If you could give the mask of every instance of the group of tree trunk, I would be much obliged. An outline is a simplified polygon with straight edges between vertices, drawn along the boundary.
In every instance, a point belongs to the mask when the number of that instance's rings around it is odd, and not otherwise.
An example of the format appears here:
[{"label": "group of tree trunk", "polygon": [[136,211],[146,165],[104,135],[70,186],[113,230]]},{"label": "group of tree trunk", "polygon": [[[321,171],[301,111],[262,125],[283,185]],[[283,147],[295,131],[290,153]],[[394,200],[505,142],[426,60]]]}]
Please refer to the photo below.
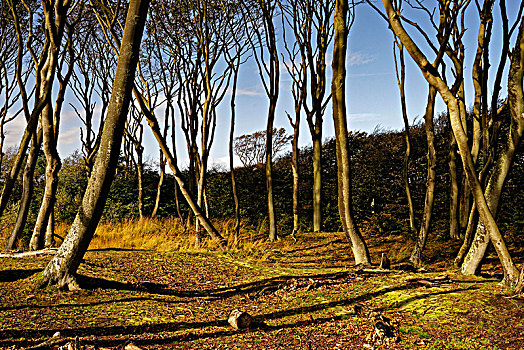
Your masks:
[{"label": "group of tree trunk", "polygon": [[[5,96],[0,114],[0,147],[4,141],[3,128],[19,114],[26,118],[26,129],[5,176],[0,197],[0,216],[6,211],[23,166],[23,186],[17,219],[5,250],[12,250],[25,228],[32,198],[35,167],[42,147],[45,157],[45,189],[29,246],[31,250],[53,245],[58,178],[62,163],[57,150],[61,111],[69,87],[81,107],[74,108],[82,122],[81,141],[85,170],[89,177],[82,201],[72,225],[57,253],[39,277],[39,285],[55,284],[72,289],[77,287],[74,276],[99,222],[121,153],[137,169],[139,216],[144,217],[143,172],[143,130],[146,120],[160,148],[160,174],[152,217],[158,211],[166,164],[176,180],[177,214],[183,220],[178,201],[179,192],[192,211],[186,218],[188,225],[194,223],[198,243],[203,229],[223,250],[228,243],[210,222],[207,197],[208,163],[217,124],[217,107],[231,90],[231,109],[229,150],[232,191],[235,208],[235,236],[238,240],[240,210],[233,164],[234,146],[248,139],[234,138],[236,90],[240,66],[248,60],[255,61],[269,103],[263,149],[253,159],[265,166],[268,236],[271,242],[279,238],[274,191],[273,162],[279,146],[286,137],[278,134],[274,124],[279,92],[282,61],[291,78],[294,110],[288,117],[292,127],[293,211],[293,235],[299,230],[299,131],[302,113],[306,118],[313,146],[312,231],[322,231],[322,145],[324,114],[330,102],[335,129],[339,219],[355,257],[355,264],[371,265],[370,254],[353,212],[351,182],[352,170],[346,100],[346,63],[348,34],[355,17],[353,1],[303,0],[198,1],[148,0],[131,0],[127,6],[109,0],[71,1],[6,0],[0,4],[2,65],[0,91]],[[503,266],[505,284],[514,285],[519,276],[495,219],[501,194],[524,129],[524,30],[523,3],[513,23],[508,17],[505,0],[498,0],[503,40],[493,86],[489,87],[490,48],[495,0],[474,1],[479,21],[477,50],[471,73],[475,96],[469,129],[465,97],[465,12],[475,10],[470,0],[439,1],[435,12],[419,0],[407,1],[412,9],[427,17],[435,37],[406,16],[401,1],[383,0],[383,7],[367,2],[383,17],[393,34],[395,60],[405,132],[404,183],[411,231],[417,231],[409,177],[411,143],[409,119],[406,107],[404,51],[411,56],[428,84],[428,99],[424,118],[427,146],[427,178],[424,208],[417,239],[410,261],[418,267],[430,231],[435,189],[437,159],[434,140],[435,101],[438,94],[445,102],[451,128],[449,162],[451,183],[450,236],[465,240],[456,261],[466,275],[478,273],[488,245],[492,242]],[[189,159],[189,178],[178,169],[175,128],[178,112]],[[333,45],[331,91],[327,86],[327,61],[329,45]],[[507,98],[500,102],[501,83],[508,61]],[[277,28],[283,28],[284,49],[281,53]],[[424,42],[417,43],[406,26],[417,32]],[[428,46],[432,59],[420,49]]]}]

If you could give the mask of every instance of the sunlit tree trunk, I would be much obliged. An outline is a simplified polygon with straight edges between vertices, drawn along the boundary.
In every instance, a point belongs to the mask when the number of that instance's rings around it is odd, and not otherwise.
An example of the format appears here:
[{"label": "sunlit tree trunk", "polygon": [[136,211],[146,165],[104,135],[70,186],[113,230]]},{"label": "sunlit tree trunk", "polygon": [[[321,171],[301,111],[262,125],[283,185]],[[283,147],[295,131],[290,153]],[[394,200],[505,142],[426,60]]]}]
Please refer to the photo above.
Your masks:
[{"label": "sunlit tree trunk", "polygon": [[435,181],[436,174],[435,170],[436,166],[436,152],[434,144],[434,128],[433,123],[435,99],[437,91],[433,86],[429,86],[428,100],[424,117],[427,145],[427,176],[425,200],[424,211],[420,229],[417,241],[409,260],[417,267],[421,265],[422,261],[422,252],[425,246],[431,223],[432,211],[434,199]]},{"label": "sunlit tree trunk", "polygon": [[356,264],[362,264],[367,265],[371,264],[368,248],[355,223],[352,215],[351,194],[351,170],[348,137],[345,91],[346,87],[346,70],[345,66],[346,60],[347,40],[349,29],[351,25],[348,15],[353,16],[349,11],[347,0],[336,0],[334,23],[334,46],[332,67],[333,71],[332,84],[332,93],[333,115],[335,129],[338,181],[338,202],[340,217],[345,234],[351,244]]},{"label": "sunlit tree trunk", "polygon": [[[404,126],[404,135],[406,147],[404,155],[402,176],[408,205],[409,217],[409,228],[412,233],[416,233],[415,212],[409,182],[409,167],[411,148],[410,126],[407,111],[405,92],[405,72],[404,49],[402,44],[395,36],[395,44],[394,48],[395,64],[398,85],[400,94],[402,115]],[[397,62],[395,45],[399,50],[399,62]],[[398,67],[398,63],[400,63],[400,73]],[[430,103],[428,97],[428,104]]]},{"label": "sunlit tree trunk", "polygon": [[138,61],[141,40],[149,5],[149,0],[130,0],[127,15],[113,87],[112,95],[93,170],[88,182],[84,197],[74,221],[64,241],[56,254],[42,273],[38,275],[36,282],[40,287],[50,284],[56,284],[61,287],[72,289],[79,288],[74,276],[78,268],[93,236],[101,216],[114,175],[120,152],[125,120],[127,115]]},{"label": "sunlit tree trunk", "polygon": [[30,151],[27,157],[22,180],[23,190],[16,222],[4,251],[13,250],[17,241],[21,237],[26,224],[31,202],[32,201],[34,185],[34,173],[39,153],[41,148],[42,136],[41,130],[39,130],[37,134],[33,135]]},{"label": "sunlit tree trunk", "polygon": [[[505,180],[509,171],[516,150],[520,142],[524,128],[524,95],[523,88],[524,66],[524,17],[521,21],[515,46],[511,54],[511,62],[508,79],[508,98],[511,120],[510,128],[506,142],[505,148],[495,164],[485,190],[485,195],[487,203],[491,212],[495,216],[498,210],[500,198]],[[490,227],[483,222],[478,225],[477,230],[469,251],[464,260],[462,271],[465,274],[474,274],[478,273],[479,266],[485,254],[490,238],[494,245],[495,249],[499,249],[501,244],[499,240],[491,234]],[[509,255],[500,256],[502,264],[505,269],[505,284],[516,284],[518,277],[518,272],[512,262]],[[513,266],[514,270],[509,273],[506,270],[508,265]],[[482,214],[479,209],[479,211],[482,220]]]}]

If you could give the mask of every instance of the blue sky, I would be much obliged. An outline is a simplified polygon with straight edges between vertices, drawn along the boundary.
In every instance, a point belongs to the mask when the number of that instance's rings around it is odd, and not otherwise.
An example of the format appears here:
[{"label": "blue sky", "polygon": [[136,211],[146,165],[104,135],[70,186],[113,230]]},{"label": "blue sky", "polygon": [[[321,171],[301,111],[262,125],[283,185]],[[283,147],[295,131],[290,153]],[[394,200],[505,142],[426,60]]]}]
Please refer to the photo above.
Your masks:
[{"label": "blue sky", "polygon": [[[347,66],[347,105],[349,129],[371,132],[378,126],[387,129],[399,129],[403,128],[392,50],[392,35],[385,22],[368,5],[359,5],[356,10],[356,18],[349,36]],[[268,102],[263,89],[255,62],[252,60],[245,63],[241,68],[237,101],[237,115],[236,136],[265,129],[267,117]],[[406,52],[406,90],[408,114],[411,122],[416,118],[420,119],[424,113],[427,91],[427,84],[423,79],[418,69]],[[219,110],[217,118],[217,130],[210,157],[210,165],[226,164],[230,121],[229,96],[226,96]],[[66,103],[62,116],[59,150],[62,157],[68,156],[75,150],[80,148],[79,135],[80,121],[70,106]],[[468,29],[464,38],[466,49],[466,97],[469,105],[473,94],[470,76],[478,29],[476,10],[473,2],[467,11],[466,22]],[[286,116],[286,111],[293,113],[293,102],[290,92],[290,79],[282,63],[280,91],[275,122],[276,128],[285,127],[291,134],[291,128]],[[24,126],[23,121],[19,120],[9,125],[7,143],[12,146],[18,143]],[[145,127],[145,152],[153,162],[158,156],[158,148],[151,132]],[[495,16],[491,52],[497,55],[500,43],[498,3],[493,12]],[[187,153],[182,131],[178,129],[178,148],[179,164],[182,168],[187,165]],[[324,138],[333,137],[333,125],[331,108],[329,105],[324,118]],[[303,119],[300,140],[302,146],[312,144],[305,120]],[[507,5],[510,20],[514,20],[519,3],[517,0],[509,0]],[[420,14],[414,14],[405,4],[406,15],[414,19],[422,26],[428,20]],[[439,97],[436,110],[440,112],[446,109]],[[328,85],[331,75],[329,61],[328,74]],[[437,1],[431,0],[426,4],[435,4]],[[496,60],[492,65],[492,71],[497,65]],[[426,47],[425,52],[433,59]],[[506,90],[504,86],[502,94],[504,96]],[[381,7],[381,1],[376,4]],[[415,36],[420,43],[420,37]]]}]

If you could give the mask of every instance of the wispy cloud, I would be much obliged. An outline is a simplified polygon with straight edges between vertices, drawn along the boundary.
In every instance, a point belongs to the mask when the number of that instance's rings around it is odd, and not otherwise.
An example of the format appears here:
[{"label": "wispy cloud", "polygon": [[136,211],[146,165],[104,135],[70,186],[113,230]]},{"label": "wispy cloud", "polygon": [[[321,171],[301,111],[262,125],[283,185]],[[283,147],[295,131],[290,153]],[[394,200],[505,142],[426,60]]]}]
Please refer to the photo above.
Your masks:
[{"label": "wispy cloud", "polygon": [[[237,88],[237,89],[236,93],[238,97],[240,95],[249,96],[265,96],[264,92],[262,90],[250,89],[245,89]],[[231,91],[228,92],[231,93]]]},{"label": "wispy cloud", "polygon": [[378,120],[381,116],[380,114],[374,113],[349,113],[349,115],[348,116],[350,120],[360,122],[371,121]]},{"label": "wispy cloud", "polygon": [[75,144],[79,142],[79,128],[77,127],[73,127],[69,129],[60,133],[59,134],[59,141],[58,141],[60,145],[68,145]]},{"label": "wispy cloud", "polygon": [[358,66],[367,64],[373,62],[376,58],[376,57],[370,54],[358,51],[356,52],[349,52],[346,59],[346,62],[348,66]]}]

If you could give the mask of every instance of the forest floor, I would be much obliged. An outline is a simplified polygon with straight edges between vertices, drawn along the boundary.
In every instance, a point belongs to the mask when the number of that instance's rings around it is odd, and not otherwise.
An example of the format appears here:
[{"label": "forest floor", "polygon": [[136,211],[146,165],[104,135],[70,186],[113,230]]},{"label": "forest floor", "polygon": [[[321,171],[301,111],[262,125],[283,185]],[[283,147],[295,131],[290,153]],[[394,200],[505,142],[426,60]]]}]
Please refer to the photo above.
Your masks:
[{"label": "forest floor", "polygon": [[[434,241],[424,256],[427,265],[423,271],[407,271],[404,262],[412,246],[400,236],[374,238],[369,241],[373,260],[379,262],[381,253],[386,252],[393,262],[391,270],[368,269],[364,270],[352,267],[352,256],[341,234],[302,234],[296,244],[289,237],[273,244],[265,243],[252,252],[233,251],[225,254],[216,252],[163,252],[133,249],[101,249],[88,251],[79,270],[82,290],[70,292],[53,289],[34,290],[31,281],[51,257],[0,258],[0,348],[11,349],[30,348],[52,338],[56,340],[48,348],[58,348],[76,338],[82,349],[124,349],[130,342],[143,349],[437,349],[524,349],[524,298],[512,296],[511,290],[498,284],[502,275],[494,255],[484,265],[482,277],[461,276],[450,263],[458,245]],[[236,330],[228,325],[227,317],[234,308],[245,311],[254,317],[255,323],[249,330]],[[388,317],[394,333],[382,341],[374,334],[378,317]],[[439,276],[448,275],[444,283],[438,283]],[[522,247],[513,256],[523,257]]]}]

